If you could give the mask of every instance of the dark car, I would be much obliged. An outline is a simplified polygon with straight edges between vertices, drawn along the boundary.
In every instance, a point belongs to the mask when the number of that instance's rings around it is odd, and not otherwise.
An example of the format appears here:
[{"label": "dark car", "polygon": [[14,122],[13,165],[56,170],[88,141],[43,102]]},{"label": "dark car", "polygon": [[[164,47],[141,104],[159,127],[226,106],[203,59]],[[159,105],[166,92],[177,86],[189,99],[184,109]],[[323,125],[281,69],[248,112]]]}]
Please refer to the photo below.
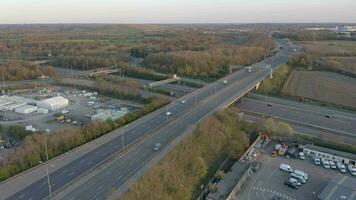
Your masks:
[{"label": "dark car", "polygon": [[298,189],[298,185],[289,181],[285,181],[285,185],[286,185],[291,188],[296,189]]}]

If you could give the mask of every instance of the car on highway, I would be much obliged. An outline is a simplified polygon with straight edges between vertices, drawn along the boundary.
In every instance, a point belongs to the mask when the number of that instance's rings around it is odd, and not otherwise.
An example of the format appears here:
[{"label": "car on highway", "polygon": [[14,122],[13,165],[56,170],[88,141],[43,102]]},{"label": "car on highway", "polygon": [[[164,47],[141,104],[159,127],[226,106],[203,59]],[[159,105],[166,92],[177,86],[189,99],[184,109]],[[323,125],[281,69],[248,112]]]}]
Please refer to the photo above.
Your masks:
[{"label": "car on highway", "polygon": [[167,116],[171,115],[171,113],[172,112],[168,111],[166,113]]},{"label": "car on highway", "polygon": [[223,80],[224,85],[225,84],[228,84],[228,81],[227,80]]},{"label": "car on highway", "polygon": [[182,100],[181,103],[181,104],[185,104],[186,102],[186,100]]},{"label": "car on highway", "polygon": [[153,147],[154,152],[155,151],[157,151],[161,148],[161,144],[160,143],[156,143]]}]

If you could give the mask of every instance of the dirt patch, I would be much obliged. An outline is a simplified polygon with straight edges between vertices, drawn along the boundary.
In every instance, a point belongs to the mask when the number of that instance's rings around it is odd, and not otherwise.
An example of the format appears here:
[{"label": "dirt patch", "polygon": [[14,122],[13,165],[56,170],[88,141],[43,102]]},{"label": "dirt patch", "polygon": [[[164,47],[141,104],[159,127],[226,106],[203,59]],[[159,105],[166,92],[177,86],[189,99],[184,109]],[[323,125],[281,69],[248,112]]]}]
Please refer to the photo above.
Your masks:
[{"label": "dirt patch", "polygon": [[356,79],[351,78],[346,76],[330,72],[312,71],[293,71],[289,77],[284,85],[282,90],[282,94],[287,95],[305,98],[316,100],[320,101],[344,106],[354,108],[356,109]]}]

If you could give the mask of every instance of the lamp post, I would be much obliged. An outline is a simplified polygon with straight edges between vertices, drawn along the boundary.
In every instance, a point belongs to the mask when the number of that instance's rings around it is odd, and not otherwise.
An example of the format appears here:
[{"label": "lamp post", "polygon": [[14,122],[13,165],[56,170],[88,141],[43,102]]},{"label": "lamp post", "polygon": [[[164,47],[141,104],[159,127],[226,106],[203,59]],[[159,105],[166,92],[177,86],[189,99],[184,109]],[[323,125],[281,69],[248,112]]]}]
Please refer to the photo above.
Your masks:
[{"label": "lamp post", "polygon": [[[46,172],[47,179],[49,194],[49,198],[50,200],[52,199],[52,195],[51,186],[49,174],[48,161],[48,152],[47,147],[46,140],[44,140],[44,144],[46,157],[46,164],[45,162]],[[54,165],[51,165],[51,167],[54,167]],[[42,163],[42,161],[39,162]]]}]

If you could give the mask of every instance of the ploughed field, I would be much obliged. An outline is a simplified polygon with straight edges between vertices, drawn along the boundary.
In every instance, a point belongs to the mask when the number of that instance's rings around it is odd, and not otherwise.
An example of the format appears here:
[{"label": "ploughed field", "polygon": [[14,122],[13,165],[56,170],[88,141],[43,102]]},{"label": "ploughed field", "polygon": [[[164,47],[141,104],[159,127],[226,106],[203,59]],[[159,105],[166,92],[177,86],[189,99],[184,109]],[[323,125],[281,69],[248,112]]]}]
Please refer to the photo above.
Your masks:
[{"label": "ploughed field", "polygon": [[330,56],[335,55],[341,56],[341,55],[345,54],[349,56],[348,54],[354,54],[356,51],[356,41],[335,41],[329,40],[331,41],[313,41],[315,42],[310,41],[302,42],[303,47],[305,48],[308,53],[312,53],[313,54]]},{"label": "ploughed field", "polygon": [[293,71],[285,83],[281,92],[285,95],[287,95],[316,100],[333,104],[335,104],[353,108],[356,108],[356,79],[346,76],[335,73],[330,72],[318,71]]}]

